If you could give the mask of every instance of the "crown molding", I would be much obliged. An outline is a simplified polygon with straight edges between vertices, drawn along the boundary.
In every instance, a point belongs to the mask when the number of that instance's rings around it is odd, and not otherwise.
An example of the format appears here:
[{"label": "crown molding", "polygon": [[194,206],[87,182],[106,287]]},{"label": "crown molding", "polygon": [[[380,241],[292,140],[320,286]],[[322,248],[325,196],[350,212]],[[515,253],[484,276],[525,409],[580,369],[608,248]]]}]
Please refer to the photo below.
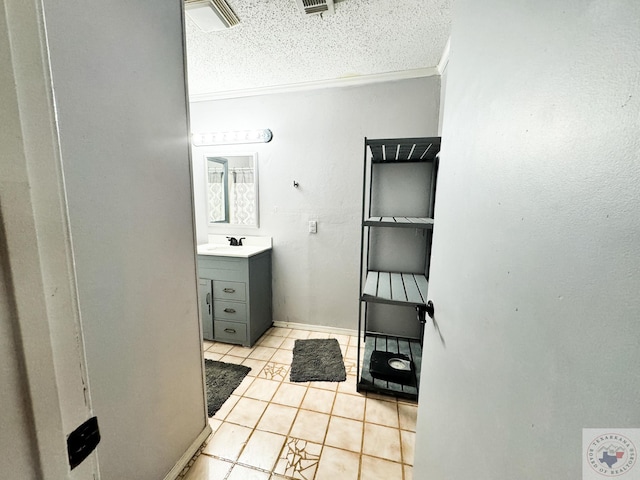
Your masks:
[{"label": "crown molding", "polygon": [[440,60],[437,66],[437,70],[439,75],[442,75],[447,67],[449,61],[450,49],[450,38],[449,36],[446,43]]},{"label": "crown molding", "polygon": [[332,88],[356,86],[409,79],[434,76],[441,74],[437,67],[424,68],[377,74],[348,77],[333,79],[272,86],[248,89],[217,92],[189,95],[189,101],[193,103],[200,102],[271,94],[284,93],[321,89]]}]

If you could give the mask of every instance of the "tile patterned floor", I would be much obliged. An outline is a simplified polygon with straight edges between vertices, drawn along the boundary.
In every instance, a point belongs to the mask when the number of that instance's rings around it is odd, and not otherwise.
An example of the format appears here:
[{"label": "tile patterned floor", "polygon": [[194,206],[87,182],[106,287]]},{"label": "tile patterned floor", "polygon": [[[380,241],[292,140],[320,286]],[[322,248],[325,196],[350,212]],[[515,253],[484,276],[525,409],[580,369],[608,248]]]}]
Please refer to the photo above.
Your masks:
[{"label": "tile patterned floor", "polygon": [[[269,330],[252,349],[216,342],[205,342],[205,358],[250,366],[252,370],[221,409],[209,421],[214,434],[180,477],[186,480],[378,480],[412,480],[412,473],[417,407],[415,403],[380,395],[356,393],[357,337],[274,327]],[[294,343],[297,338],[336,338],[340,344],[347,369],[347,381],[338,383],[324,382],[293,383],[288,380]]]}]

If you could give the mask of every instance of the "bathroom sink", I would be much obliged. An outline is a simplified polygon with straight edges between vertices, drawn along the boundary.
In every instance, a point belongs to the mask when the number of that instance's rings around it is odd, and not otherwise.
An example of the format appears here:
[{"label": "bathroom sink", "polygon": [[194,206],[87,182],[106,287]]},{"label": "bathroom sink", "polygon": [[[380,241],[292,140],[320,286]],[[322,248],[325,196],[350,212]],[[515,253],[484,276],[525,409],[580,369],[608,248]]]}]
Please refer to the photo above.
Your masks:
[{"label": "bathroom sink", "polygon": [[198,250],[211,251],[217,251],[219,252],[234,249],[244,248],[242,247],[226,245],[206,244],[198,247]]},{"label": "bathroom sink", "polygon": [[221,256],[242,257],[246,258],[270,249],[270,246],[256,245],[230,246],[232,245],[222,244],[210,243],[208,244],[198,245],[197,252],[200,255],[212,255]]}]

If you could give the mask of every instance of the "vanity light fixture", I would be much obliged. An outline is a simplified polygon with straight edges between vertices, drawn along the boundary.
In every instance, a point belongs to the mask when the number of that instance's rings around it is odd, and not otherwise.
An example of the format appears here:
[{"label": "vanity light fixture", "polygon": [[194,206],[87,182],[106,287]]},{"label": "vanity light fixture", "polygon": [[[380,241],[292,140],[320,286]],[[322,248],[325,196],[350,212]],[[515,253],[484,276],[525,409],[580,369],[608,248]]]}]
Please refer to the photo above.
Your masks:
[{"label": "vanity light fixture", "polygon": [[270,129],[261,129],[259,130],[251,130],[205,133],[192,133],[192,145],[199,146],[223,145],[234,144],[263,143],[268,143],[274,138]]}]

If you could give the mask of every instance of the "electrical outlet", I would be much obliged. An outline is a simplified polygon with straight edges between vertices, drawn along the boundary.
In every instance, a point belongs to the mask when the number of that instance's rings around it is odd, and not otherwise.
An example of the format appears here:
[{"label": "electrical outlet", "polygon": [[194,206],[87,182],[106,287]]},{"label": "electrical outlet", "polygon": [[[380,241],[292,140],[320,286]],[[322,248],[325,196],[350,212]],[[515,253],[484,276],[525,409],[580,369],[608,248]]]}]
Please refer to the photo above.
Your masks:
[{"label": "electrical outlet", "polygon": [[309,222],[308,229],[309,233],[313,233],[313,234],[317,233],[317,222],[318,221],[312,220],[310,221]]}]

